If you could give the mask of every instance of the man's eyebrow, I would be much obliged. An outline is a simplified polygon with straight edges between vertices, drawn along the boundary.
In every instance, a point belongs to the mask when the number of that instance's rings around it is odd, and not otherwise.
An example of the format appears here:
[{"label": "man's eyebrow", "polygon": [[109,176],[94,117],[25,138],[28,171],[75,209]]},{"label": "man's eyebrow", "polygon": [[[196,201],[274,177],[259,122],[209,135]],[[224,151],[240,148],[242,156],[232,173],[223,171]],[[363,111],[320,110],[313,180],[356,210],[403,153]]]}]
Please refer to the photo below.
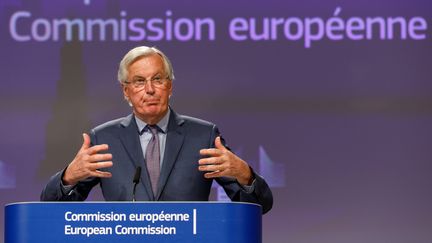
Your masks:
[{"label": "man's eyebrow", "polygon": [[[131,78],[133,79],[144,79],[146,78],[140,75],[136,75]],[[152,78],[159,75],[160,76],[162,76],[162,74],[158,72],[159,73],[156,73],[150,76]]]},{"label": "man's eyebrow", "polygon": [[146,79],[140,75],[136,75],[131,78],[135,80],[138,79]]}]

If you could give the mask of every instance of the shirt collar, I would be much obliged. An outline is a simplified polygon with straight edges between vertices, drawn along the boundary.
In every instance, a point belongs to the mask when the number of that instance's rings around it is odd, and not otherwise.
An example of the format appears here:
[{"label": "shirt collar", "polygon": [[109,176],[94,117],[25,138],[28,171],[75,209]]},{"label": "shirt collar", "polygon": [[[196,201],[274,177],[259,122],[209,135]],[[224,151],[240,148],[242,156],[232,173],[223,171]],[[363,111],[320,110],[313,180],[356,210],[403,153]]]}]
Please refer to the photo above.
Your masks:
[{"label": "shirt collar", "polygon": [[[171,110],[169,108],[165,116],[156,124],[164,134],[165,132],[166,134],[167,130],[168,124]],[[138,128],[138,131],[140,134],[147,125],[147,123],[146,123],[140,119],[136,116],[134,115],[136,123]]]}]

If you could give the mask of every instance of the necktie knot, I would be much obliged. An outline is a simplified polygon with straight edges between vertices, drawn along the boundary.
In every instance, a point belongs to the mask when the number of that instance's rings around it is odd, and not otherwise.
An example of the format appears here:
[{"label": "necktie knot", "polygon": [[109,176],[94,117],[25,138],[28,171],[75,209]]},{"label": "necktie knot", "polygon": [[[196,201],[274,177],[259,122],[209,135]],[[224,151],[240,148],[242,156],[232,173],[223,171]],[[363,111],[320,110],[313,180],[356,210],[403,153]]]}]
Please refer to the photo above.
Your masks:
[{"label": "necktie knot", "polygon": [[153,136],[157,135],[159,128],[157,125],[147,125],[147,126],[149,130],[152,134]]}]

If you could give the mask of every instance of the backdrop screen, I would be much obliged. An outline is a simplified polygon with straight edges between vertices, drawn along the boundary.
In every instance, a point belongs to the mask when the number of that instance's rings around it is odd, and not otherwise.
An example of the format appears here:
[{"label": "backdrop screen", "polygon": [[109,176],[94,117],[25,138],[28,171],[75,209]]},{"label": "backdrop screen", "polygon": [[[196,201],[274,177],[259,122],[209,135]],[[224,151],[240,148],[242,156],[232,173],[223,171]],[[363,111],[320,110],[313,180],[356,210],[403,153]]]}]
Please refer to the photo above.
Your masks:
[{"label": "backdrop screen", "polygon": [[[217,124],[230,147],[268,181],[274,194],[274,207],[263,219],[263,242],[324,243],[432,242],[432,78],[432,2],[424,0],[399,1],[383,0],[346,1],[290,0],[217,1],[203,0],[112,0],[0,0],[0,65],[2,76],[0,83],[0,200],[3,204],[20,201],[37,201],[43,187],[51,175],[65,167],[74,157],[82,142],[82,133],[99,124],[132,113],[124,99],[116,77],[119,61],[128,50],[139,45],[157,46],[171,58],[176,76],[171,105],[176,112],[211,121]],[[210,200],[226,200],[224,193],[215,185]],[[95,188],[88,200],[102,200],[100,189]],[[3,210],[0,230],[3,235]]]}]

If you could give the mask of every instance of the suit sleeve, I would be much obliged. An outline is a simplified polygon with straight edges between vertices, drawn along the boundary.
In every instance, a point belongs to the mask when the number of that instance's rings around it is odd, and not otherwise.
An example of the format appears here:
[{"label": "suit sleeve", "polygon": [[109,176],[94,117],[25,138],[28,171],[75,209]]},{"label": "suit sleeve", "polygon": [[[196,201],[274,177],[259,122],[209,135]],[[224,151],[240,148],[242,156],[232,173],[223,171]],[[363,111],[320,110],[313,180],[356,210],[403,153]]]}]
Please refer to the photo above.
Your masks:
[{"label": "suit sleeve", "polygon": [[[70,190],[66,191],[62,183],[62,179],[65,172],[66,168],[52,176],[43,190],[40,197],[40,201],[84,201],[87,197],[92,188],[100,182],[100,179],[95,177],[91,177],[79,182]],[[91,135],[92,146],[96,142],[96,138],[92,130]]]},{"label": "suit sleeve", "polygon": [[99,183],[98,178],[89,178],[76,184],[69,192],[65,192],[61,181],[64,173],[65,169],[58,172],[53,176],[52,176],[47,184],[43,190],[40,197],[41,201],[84,201],[87,197],[89,193],[94,186]]},{"label": "suit sleeve", "polygon": [[[255,203],[261,205],[263,214],[267,213],[271,209],[273,205],[273,198],[271,190],[264,178],[255,172],[250,166],[254,180],[254,185],[252,191],[247,191],[238,183],[236,179],[232,178],[224,177],[217,178],[216,181],[223,187],[225,191],[232,201],[245,202]],[[220,135],[218,128],[214,125],[211,138],[211,146],[209,147],[214,147],[214,141],[216,137]],[[221,136],[221,140],[224,146],[231,150],[226,144],[223,138]]]}]

